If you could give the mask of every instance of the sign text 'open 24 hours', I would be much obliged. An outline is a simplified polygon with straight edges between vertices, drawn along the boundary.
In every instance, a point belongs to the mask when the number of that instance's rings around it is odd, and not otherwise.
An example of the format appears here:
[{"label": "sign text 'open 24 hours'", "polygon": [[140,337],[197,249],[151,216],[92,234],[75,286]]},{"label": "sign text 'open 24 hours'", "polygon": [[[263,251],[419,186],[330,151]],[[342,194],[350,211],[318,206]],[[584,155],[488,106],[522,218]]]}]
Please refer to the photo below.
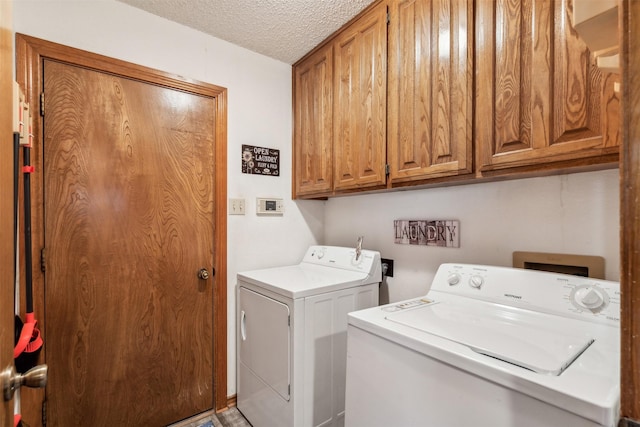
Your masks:
[{"label": "sign text 'open 24 hours'", "polygon": [[278,149],[274,149],[247,145],[242,145],[242,173],[275,176],[279,176],[279,161],[280,155]]}]

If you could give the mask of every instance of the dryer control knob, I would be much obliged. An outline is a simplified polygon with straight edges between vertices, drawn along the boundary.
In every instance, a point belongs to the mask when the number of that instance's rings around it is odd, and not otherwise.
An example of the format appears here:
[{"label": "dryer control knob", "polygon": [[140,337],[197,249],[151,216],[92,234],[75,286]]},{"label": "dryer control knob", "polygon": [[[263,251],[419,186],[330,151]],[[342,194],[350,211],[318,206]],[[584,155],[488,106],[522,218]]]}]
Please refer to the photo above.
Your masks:
[{"label": "dryer control knob", "polygon": [[474,288],[478,289],[483,285],[484,281],[483,277],[478,275],[473,275],[469,280],[469,285]]},{"label": "dryer control knob", "polygon": [[447,283],[451,286],[456,285],[460,282],[460,277],[457,273],[453,273],[449,275],[447,279]]}]

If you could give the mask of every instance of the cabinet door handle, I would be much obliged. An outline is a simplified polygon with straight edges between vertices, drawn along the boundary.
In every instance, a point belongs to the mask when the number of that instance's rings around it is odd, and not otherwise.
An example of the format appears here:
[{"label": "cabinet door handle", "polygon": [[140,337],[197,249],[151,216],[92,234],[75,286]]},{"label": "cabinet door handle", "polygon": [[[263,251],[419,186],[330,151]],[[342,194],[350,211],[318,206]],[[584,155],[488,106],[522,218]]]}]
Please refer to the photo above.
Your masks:
[{"label": "cabinet door handle", "polygon": [[246,341],[246,314],[244,310],[242,310],[241,313],[241,321],[240,328],[241,336],[243,341]]}]

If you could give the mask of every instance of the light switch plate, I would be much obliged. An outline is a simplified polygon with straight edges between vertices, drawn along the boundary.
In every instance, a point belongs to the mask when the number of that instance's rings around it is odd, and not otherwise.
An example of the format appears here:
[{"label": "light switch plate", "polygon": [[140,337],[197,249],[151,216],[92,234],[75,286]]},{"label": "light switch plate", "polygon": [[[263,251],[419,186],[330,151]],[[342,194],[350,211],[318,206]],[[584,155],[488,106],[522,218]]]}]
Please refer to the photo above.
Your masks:
[{"label": "light switch plate", "polygon": [[245,215],[245,199],[241,198],[231,198],[228,205],[229,207],[229,215]]}]

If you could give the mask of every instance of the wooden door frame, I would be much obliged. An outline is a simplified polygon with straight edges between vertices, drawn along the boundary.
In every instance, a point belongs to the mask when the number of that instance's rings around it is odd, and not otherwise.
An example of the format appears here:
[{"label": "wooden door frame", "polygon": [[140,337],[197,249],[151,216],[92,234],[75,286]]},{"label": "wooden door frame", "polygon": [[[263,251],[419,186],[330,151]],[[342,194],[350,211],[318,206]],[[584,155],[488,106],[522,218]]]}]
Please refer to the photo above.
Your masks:
[{"label": "wooden door frame", "polygon": [[[16,79],[24,89],[26,97],[37,113],[40,103],[40,95],[43,91],[43,67],[44,59],[49,59],[141,81],[194,94],[216,98],[215,108],[214,187],[214,248],[213,331],[213,362],[214,366],[213,391],[213,406],[216,411],[228,407],[227,392],[227,221],[226,217],[227,179],[227,89],[222,87],[190,79],[112,58],[65,46],[21,34],[16,34]],[[43,185],[42,180],[33,180],[32,189],[33,206],[32,210],[33,259],[37,261],[40,257],[40,249],[44,247],[44,238]],[[34,146],[32,161],[37,171],[42,169],[42,151],[43,129],[41,116],[35,113],[33,122]],[[34,269],[33,275],[34,291],[34,306],[44,308],[44,276],[38,269]],[[46,361],[46,343],[42,353]],[[45,317],[41,314],[39,320],[42,324]]]},{"label": "wooden door frame", "polygon": [[637,202],[640,195],[640,45],[638,38],[640,31],[640,3],[636,0],[621,0],[620,5],[621,26],[620,24],[622,83],[622,126],[623,144],[621,148],[620,212],[621,288],[622,295],[621,314],[621,416],[640,423],[640,338],[640,261],[640,207]]}]

